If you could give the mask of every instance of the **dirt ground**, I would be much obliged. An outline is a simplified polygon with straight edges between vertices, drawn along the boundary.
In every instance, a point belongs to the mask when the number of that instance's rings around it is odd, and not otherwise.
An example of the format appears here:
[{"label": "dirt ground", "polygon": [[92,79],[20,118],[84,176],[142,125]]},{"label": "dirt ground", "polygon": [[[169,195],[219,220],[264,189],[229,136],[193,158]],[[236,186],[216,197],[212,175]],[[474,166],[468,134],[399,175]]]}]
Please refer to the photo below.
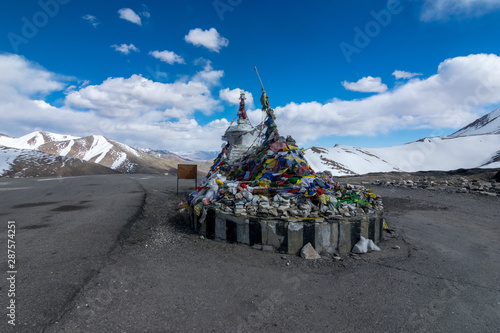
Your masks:
[{"label": "dirt ground", "polygon": [[[143,214],[123,236],[122,243],[110,257],[110,264],[85,286],[56,322],[42,331],[49,332],[296,332],[304,331],[375,332],[497,332],[500,325],[500,289],[497,284],[500,267],[500,198],[442,191],[432,192],[427,190],[390,187],[373,187],[374,192],[384,197],[385,217],[393,233],[385,233],[380,251],[361,255],[342,255],[341,260],[325,257],[319,260],[306,261],[297,256],[257,251],[245,245],[221,243],[201,238],[192,232],[185,215],[176,212],[177,206],[187,193],[177,195],[170,179],[146,176],[139,180],[147,192]],[[381,177],[372,175],[340,180],[354,183]]]}]

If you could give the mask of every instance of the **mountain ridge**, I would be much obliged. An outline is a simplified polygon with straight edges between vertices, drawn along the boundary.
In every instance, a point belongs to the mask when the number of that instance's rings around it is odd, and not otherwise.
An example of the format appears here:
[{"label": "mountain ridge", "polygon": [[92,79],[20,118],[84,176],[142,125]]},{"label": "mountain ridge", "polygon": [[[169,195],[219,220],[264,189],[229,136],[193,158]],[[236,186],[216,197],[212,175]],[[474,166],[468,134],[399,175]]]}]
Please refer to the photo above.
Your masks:
[{"label": "mountain ridge", "polygon": [[328,171],[337,176],[365,174],[375,172],[411,172],[437,170],[445,171],[463,168],[467,169],[474,168],[500,168],[500,109],[496,109],[448,136],[426,138],[400,145],[382,148],[362,148],[338,144],[331,148],[312,147],[306,150],[306,157],[315,171]]},{"label": "mountain ridge", "polygon": [[500,108],[499,108],[477,119],[471,123],[455,132],[448,136],[453,137],[474,135],[491,134],[500,134]]},{"label": "mountain ridge", "polygon": [[106,167],[93,163],[74,158],[48,154],[32,149],[19,149],[0,146],[0,177],[43,177],[66,176],[74,176],[100,174],[116,174],[118,172]]},{"label": "mountain ridge", "polygon": [[[337,144],[331,148],[313,147],[306,149],[306,157],[314,171],[330,171],[334,176],[357,175],[376,172],[410,172],[436,170],[446,171],[448,170],[478,168],[500,168],[500,108],[494,110],[448,136],[425,138],[401,145],[382,148],[364,148]],[[214,156],[218,153],[214,151],[208,152],[174,153],[167,150],[156,150],[144,148],[134,148],[100,135],[92,135],[84,137],[64,135],[43,131],[37,131],[18,138],[0,134],[0,147],[4,146],[22,150],[31,150],[46,154],[71,158],[100,165],[116,172],[127,173],[137,173],[176,174],[177,163],[196,163],[201,174],[208,171],[211,165],[211,160],[199,160],[199,158]],[[31,157],[38,161],[52,161],[48,156],[24,154],[17,152],[19,156]],[[9,161],[13,161],[12,157],[6,158],[7,150],[3,149],[4,161],[0,160],[0,164],[5,169]],[[18,156],[11,151],[9,156]],[[65,165],[61,159],[61,165]]]},{"label": "mountain ridge", "polygon": [[[98,164],[111,170],[122,173],[177,174],[177,164],[180,162],[190,162],[190,161],[174,154],[168,154],[166,158],[153,155],[119,142],[107,138],[101,135],[92,135],[84,137],[79,137],[68,135],[62,135],[44,131],[38,131],[30,133],[18,138],[13,138],[6,135],[0,135],[0,146],[8,147],[12,149],[25,150],[32,150],[37,152],[54,156],[59,156],[77,159],[85,162]],[[196,162],[199,168],[201,174],[209,170],[210,165],[204,162]],[[16,163],[19,163],[21,157],[37,156],[48,161],[50,157],[40,155],[20,154]],[[4,163],[14,162],[12,158],[8,159],[4,159]],[[11,173],[9,168],[5,169],[2,174],[7,174]],[[10,166],[14,167],[14,163]]]}]

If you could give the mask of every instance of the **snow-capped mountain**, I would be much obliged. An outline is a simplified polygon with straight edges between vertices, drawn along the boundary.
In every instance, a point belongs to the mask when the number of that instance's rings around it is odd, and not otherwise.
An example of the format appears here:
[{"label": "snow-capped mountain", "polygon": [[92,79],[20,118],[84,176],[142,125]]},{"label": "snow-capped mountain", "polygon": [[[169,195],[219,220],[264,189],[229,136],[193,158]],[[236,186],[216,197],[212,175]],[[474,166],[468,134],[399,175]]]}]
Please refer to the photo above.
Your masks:
[{"label": "snow-capped mountain", "polygon": [[[93,135],[85,137],[78,137],[66,135],[62,135],[46,132],[34,132],[18,138],[14,138],[0,134],[0,146],[25,150],[29,149],[48,154],[74,158],[82,161],[95,163],[122,173],[168,173],[175,174],[178,162],[187,162],[188,160],[173,154],[163,154],[166,156],[157,157],[153,154],[147,153],[118,142],[99,135]],[[210,165],[200,162],[198,163],[200,172],[208,171]],[[9,163],[5,158],[5,154],[2,163]],[[22,155],[27,158],[32,155]],[[13,159],[9,156],[9,161]]]},{"label": "snow-capped mountain", "polygon": [[[50,154],[62,156],[67,156],[77,158],[86,161],[97,163],[121,172],[133,171],[134,166],[129,163],[128,164],[127,155],[121,148],[117,149],[115,143],[102,136],[96,135],[80,138],[71,138],[67,140],[56,140],[39,145],[37,150]],[[131,149],[130,149],[130,153],[138,153]]]},{"label": "snow-capped mountain", "polygon": [[191,152],[179,152],[173,153],[184,158],[188,160],[195,161],[204,161],[211,160],[217,157],[220,152],[221,151],[195,151]]},{"label": "snow-capped mountain", "polygon": [[176,165],[173,161],[157,158],[126,145],[99,135],[92,135],[87,137],[58,141],[49,142],[39,146],[38,150],[46,153],[63,156],[68,156],[91,162],[97,163],[117,171],[124,173],[154,173],[175,172]]},{"label": "snow-capped mountain", "polygon": [[48,154],[30,149],[23,149],[11,148],[0,146],[0,177],[37,177],[60,176],[71,176],[93,174],[108,174],[117,172],[98,164],[86,162],[79,159]]},{"label": "snow-capped mountain", "polygon": [[313,147],[306,150],[306,157],[312,168],[316,171],[322,171],[327,170],[338,176],[347,175],[364,174],[374,172],[384,172],[401,171],[408,172],[438,170],[446,171],[464,168],[500,168],[500,108],[482,117],[467,126],[447,137],[426,138],[417,141],[402,145],[384,148],[361,148],[343,145],[337,145],[332,148],[323,148]]},{"label": "snow-capped mountain", "polygon": [[18,138],[13,138],[3,134],[0,134],[0,145],[8,147],[16,148],[21,149],[36,149],[43,144],[55,141],[60,141],[74,139],[78,139],[78,137],[67,135],[62,135],[44,131],[38,131],[23,136]]},{"label": "snow-capped mountain", "polygon": [[142,152],[153,156],[159,158],[171,160],[175,160],[181,162],[185,162],[189,161],[189,160],[167,150],[155,150],[147,148],[138,148],[137,150],[141,151]]},{"label": "snow-capped mountain", "polygon": [[191,161],[199,161],[199,162],[212,160],[217,157],[220,152],[218,151],[204,151],[182,152],[173,152],[166,150],[157,150],[146,148],[138,148],[139,151],[152,155],[156,157],[165,159],[182,161],[186,162]]}]

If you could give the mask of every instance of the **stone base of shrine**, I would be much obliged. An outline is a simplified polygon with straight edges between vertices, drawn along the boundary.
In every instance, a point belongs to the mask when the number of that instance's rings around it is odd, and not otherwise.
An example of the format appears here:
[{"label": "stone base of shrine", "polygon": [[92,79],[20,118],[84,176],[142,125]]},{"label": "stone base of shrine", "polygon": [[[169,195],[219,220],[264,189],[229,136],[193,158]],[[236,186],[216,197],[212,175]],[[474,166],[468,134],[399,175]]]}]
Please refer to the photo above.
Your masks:
[{"label": "stone base of shrine", "polygon": [[373,240],[377,244],[382,241],[383,223],[383,211],[379,211],[373,214],[353,217],[344,217],[338,216],[326,218],[265,218],[246,216],[237,216],[220,211],[214,208],[209,208],[204,222],[200,224],[198,216],[191,211],[191,223],[195,231],[207,238],[219,241],[225,241],[231,243],[242,243],[263,250],[291,254],[298,254],[304,245],[311,243],[318,253],[326,255],[337,252],[342,254],[350,252],[355,244],[360,240],[360,236]]}]

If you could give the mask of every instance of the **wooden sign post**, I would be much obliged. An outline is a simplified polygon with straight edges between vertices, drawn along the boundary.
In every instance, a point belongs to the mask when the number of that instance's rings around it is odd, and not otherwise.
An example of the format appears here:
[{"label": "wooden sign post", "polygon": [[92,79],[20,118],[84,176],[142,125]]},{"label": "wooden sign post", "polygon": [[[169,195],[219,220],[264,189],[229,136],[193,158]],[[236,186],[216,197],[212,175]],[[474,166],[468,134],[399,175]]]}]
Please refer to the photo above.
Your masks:
[{"label": "wooden sign post", "polygon": [[197,184],[197,165],[189,164],[178,164],[177,181],[177,193],[178,195],[178,191],[179,179],[194,179],[195,181],[195,188]]}]

